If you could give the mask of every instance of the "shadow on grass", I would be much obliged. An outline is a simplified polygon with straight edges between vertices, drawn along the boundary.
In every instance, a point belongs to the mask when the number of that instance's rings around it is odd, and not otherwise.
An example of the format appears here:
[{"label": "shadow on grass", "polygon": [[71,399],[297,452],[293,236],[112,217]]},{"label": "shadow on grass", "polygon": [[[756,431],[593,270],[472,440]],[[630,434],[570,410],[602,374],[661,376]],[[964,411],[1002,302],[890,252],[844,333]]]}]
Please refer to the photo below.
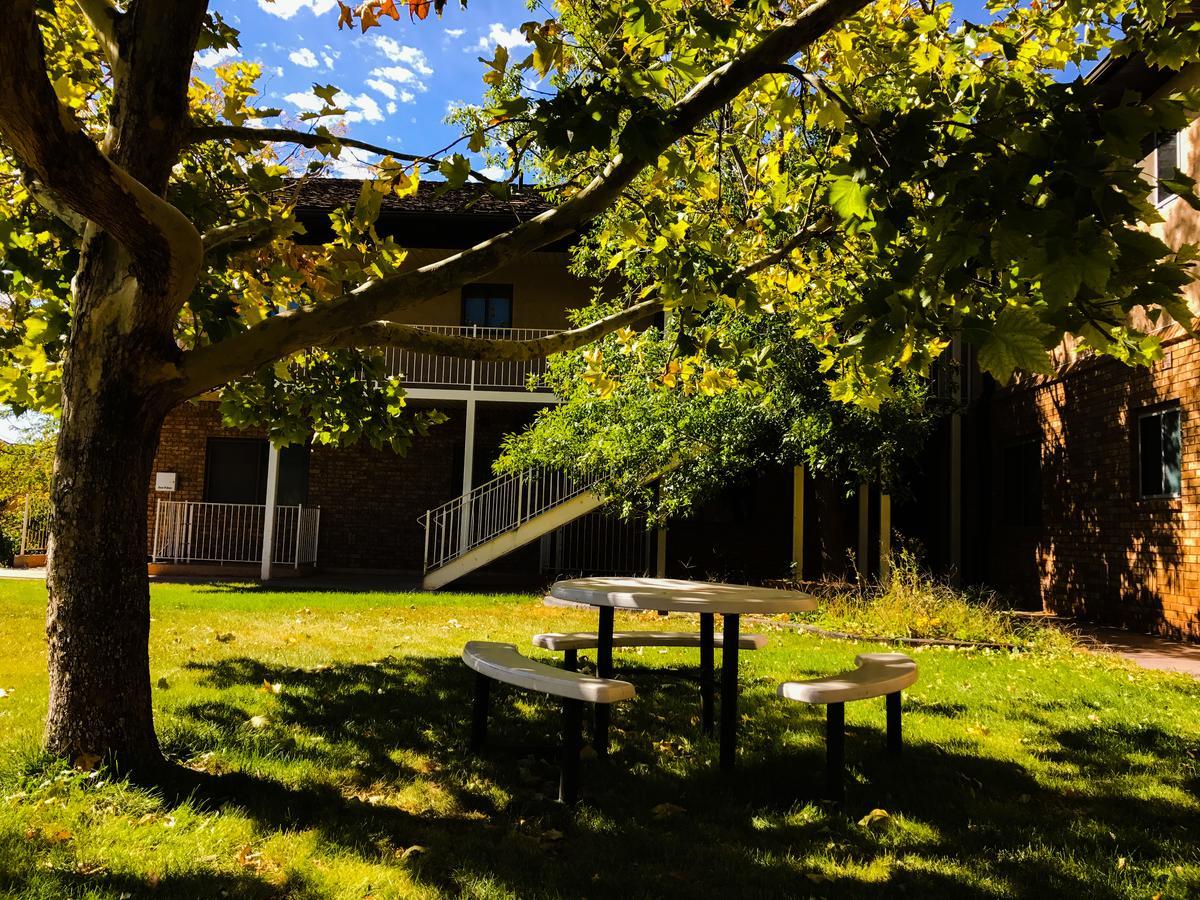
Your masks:
[{"label": "shadow on grass", "polygon": [[[1179,737],[1157,730],[1039,730],[1044,755],[1064,776],[1041,779],[1013,761],[982,755],[966,740],[910,743],[899,760],[885,755],[881,729],[852,724],[847,739],[848,803],[839,811],[818,802],[823,768],[822,715],[776,701],[768,678],[743,684],[743,751],[734,776],[715,772],[716,742],[699,734],[696,669],[667,670],[621,660],[622,674],[638,684],[639,698],[614,710],[614,754],[583,766],[584,805],[574,813],[553,803],[560,718],[555,702],[503,688],[494,694],[489,748],[480,757],[466,753],[471,676],[457,658],[385,658],[372,663],[296,669],[242,657],[190,665],[205,686],[227,689],[283,682],[268,727],[260,732],[246,728],[247,711],[230,702],[209,701],[174,710],[183,722],[167,749],[185,763],[212,749],[236,772],[200,772],[182,767],[159,787],[169,800],[243,809],[264,830],[314,829],[325,843],[370,860],[415,843],[428,849],[408,865],[420,883],[451,895],[532,897],[875,896],[882,886],[922,897],[1125,896],[1156,884],[1113,868],[1118,854],[1137,853],[1146,871],[1196,863],[1195,758]],[[913,702],[905,716],[912,733],[964,712],[960,705]],[[430,794],[430,803],[372,803],[371,793],[405,791]],[[890,824],[864,827],[857,820],[875,806],[889,810]],[[1122,776],[1137,773],[1156,778],[1160,789],[1149,791]],[[541,754],[503,752],[512,745],[547,747]]]}]

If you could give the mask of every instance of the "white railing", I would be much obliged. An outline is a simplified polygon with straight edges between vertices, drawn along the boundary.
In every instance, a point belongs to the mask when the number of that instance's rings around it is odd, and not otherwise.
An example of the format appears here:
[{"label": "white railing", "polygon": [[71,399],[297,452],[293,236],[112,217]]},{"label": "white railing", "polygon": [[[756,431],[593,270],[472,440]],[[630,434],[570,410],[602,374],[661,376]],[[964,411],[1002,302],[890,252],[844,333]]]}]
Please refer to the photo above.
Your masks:
[{"label": "white railing", "polygon": [[644,518],[624,519],[607,511],[597,511],[585,515],[560,527],[541,544],[540,571],[557,579],[601,575],[649,575],[653,553],[651,544],[653,533],[648,530]]},{"label": "white railing", "polygon": [[26,494],[22,522],[20,555],[30,555],[45,554],[47,551],[50,527],[50,510],[44,501],[38,502],[32,501],[31,497]]},{"label": "white railing", "polygon": [[557,470],[533,469],[501,476],[478,486],[468,493],[425,513],[421,520],[425,528],[424,567],[426,572],[444,565],[472,549],[522,525],[537,516],[589,490],[599,479],[588,476],[575,477]]},{"label": "white railing", "polygon": [[[266,505],[158,500],[151,553],[152,562],[224,564],[251,564],[261,562]],[[316,564],[320,514],[320,507],[276,506],[272,545],[272,563],[297,567]]]},{"label": "white railing", "polygon": [[[418,352],[399,347],[378,348],[382,354],[386,373],[391,376],[403,376],[406,386],[430,386],[472,389],[524,389],[531,380],[540,385],[545,375],[546,363],[544,358],[518,361],[477,361],[436,354]],[[535,339],[555,334],[556,330],[521,328],[497,328],[474,326],[417,325],[412,327],[438,334],[497,340],[522,341]]]}]

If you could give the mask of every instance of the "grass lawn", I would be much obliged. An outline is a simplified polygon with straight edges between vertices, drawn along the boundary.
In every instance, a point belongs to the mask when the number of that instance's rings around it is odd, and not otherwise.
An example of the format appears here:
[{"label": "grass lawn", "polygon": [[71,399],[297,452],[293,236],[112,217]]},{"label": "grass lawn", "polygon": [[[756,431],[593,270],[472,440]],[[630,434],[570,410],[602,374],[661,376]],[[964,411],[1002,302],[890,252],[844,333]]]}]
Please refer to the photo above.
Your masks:
[{"label": "grass lawn", "polygon": [[716,743],[699,735],[695,651],[618,651],[618,672],[636,683],[639,698],[614,710],[613,755],[583,765],[583,802],[573,813],[554,804],[559,713],[552,702],[497,688],[491,737],[497,747],[478,759],[465,753],[470,677],[457,655],[467,638],[505,639],[526,647],[532,632],[596,627],[589,614],[545,608],[532,597],[267,591],[216,586],[155,585],[151,652],[159,732],[166,750],[188,773],[163,789],[139,788],[47,761],[36,750],[45,704],[42,584],[0,581],[0,846],[0,895],[28,897],[762,897],[875,897],[885,888],[915,897],[1200,897],[1200,683],[1084,653],[1022,654],[928,650],[917,652],[922,678],[906,698],[906,753],[900,762],[883,754],[883,702],[851,704],[847,710],[848,801],[841,810],[820,803],[823,713],[774,699],[778,680],[847,667],[859,647],[773,630],[768,650],[742,655],[743,750],[734,777],[715,773]]}]

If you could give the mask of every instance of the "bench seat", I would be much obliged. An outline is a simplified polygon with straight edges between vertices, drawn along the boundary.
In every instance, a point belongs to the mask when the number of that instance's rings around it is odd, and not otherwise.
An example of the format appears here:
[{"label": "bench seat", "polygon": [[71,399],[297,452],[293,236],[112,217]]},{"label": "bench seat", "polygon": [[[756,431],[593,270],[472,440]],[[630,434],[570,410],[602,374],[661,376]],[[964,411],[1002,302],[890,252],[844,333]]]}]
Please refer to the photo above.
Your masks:
[{"label": "bench seat", "polygon": [[850,671],[813,680],[786,682],[779,685],[777,692],[781,698],[815,705],[850,702],[893,694],[907,688],[917,680],[917,665],[908,655],[896,653],[859,654],[855,660],[856,668]]},{"label": "bench seat", "polygon": [[567,670],[533,660],[521,654],[514,644],[479,641],[470,641],[463,647],[462,656],[464,663],[476,672],[491,679],[523,688],[564,698],[593,703],[609,704],[633,698],[635,694],[634,686],[628,682],[591,676]]},{"label": "bench seat", "polygon": [[826,788],[829,799],[840,801],[844,796],[844,748],[845,732],[844,703],[885,696],[887,748],[892,755],[900,754],[902,747],[901,714],[901,691],[916,682],[918,673],[916,662],[906,655],[898,653],[859,654],[855,659],[856,669],[813,680],[785,682],[779,685],[777,692],[781,698],[813,705],[825,705],[827,712],[826,737]]},{"label": "bench seat", "polygon": [[[699,633],[685,632],[634,631],[630,632],[613,632],[613,647],[673,647],[696,648],[701,647],[701,637]],[[551,651],[566,651],[597,648],[599,641],[598,632],[576,632],[572,633],[546,633],[533,636],[532,641],[534,646]],[[738,637],[738,648],[745,650],[758,650],[766,646],[767,640],[763,634],[743,634]],[[716,632],[713,636],[714,648],[722,648],[724,635]]]},{"label": "bench seat", "polygon": [[596,677],[556,667],[527,658],[513,644],[472,640],[463,647],[462,656],[464,662],[475,674],[471,738],[470,745],[473,752],[481,749],[486,741],[491,682],[495,681],[562,698],[564,722],[559,791],[559,800],[572,806],[577,800],[579,764],[582,747],[582,720],[584,703],[607,705],[634,698],[635,690],[632,684],[620,680]]}]

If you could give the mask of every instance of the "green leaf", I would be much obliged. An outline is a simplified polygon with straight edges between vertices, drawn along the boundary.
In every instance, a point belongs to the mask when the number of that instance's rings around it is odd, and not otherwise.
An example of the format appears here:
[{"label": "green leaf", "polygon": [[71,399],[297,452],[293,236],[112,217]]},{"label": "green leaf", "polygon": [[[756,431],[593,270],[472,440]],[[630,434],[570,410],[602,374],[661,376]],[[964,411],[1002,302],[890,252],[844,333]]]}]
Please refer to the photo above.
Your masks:
[{"label": "green leaf", "polygon": [[1044,343],[1045,339],[1053,330],[1051,326],[1041,320],[1033,310],[1025,307],[1007,306],[997,317],[987,337],[978,348],[977,359],[979,366],[1002,383],[1007,383],[1016,370],[1049,374],[1053,368]]},{"label": "green leaf", "polygon": [[829,186],[829,201],[834,210],[843,221],[850,221],[857,218],[862,219],[868,217],[870,188],[849,177],[841,177],[834,180]]}]

